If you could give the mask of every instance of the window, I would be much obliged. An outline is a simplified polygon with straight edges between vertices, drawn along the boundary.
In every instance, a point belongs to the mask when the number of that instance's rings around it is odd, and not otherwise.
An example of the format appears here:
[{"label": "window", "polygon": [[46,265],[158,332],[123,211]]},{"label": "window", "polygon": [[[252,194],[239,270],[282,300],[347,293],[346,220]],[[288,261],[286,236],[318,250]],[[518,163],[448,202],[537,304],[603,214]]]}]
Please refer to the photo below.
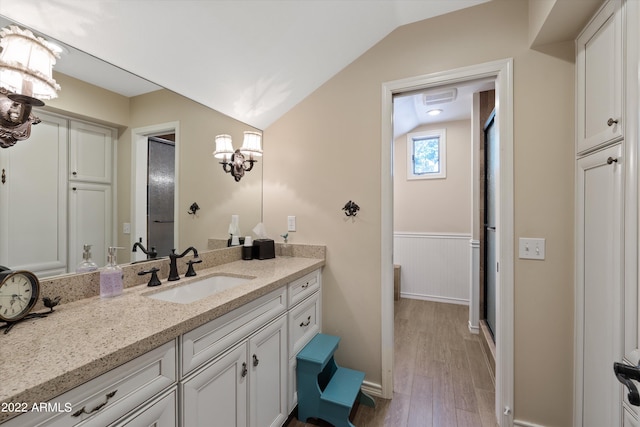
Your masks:
[{"label": "window", "polygon": [[446,133],[444,129],[407,134],[407,179],[439,179],[446,178]]}]

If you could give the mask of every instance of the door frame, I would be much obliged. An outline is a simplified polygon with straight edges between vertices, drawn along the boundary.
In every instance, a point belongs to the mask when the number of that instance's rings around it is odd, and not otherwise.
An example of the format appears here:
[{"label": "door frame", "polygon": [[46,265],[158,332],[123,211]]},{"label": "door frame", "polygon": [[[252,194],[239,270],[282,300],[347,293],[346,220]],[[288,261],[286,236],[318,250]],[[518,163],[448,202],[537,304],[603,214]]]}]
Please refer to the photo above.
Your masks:
[{"label": "door frame", "polygon": [[[132,129],[131,148],[131,224],[130,245],[132,246],[140,235],[146,236],[147,232],[146,216],[147,206],[147,163],[148,159],[147,146],[149,137],[170,133],[175,134],[175,174],[174,183],[175,187],[174,196],[174,241],[176,245],[179,241],[179,147],[179,122],[176,121]],[[133,253],[134,261],[144,259],[144,254],[140,251]],[[148,244],[143,236],[144,244]]]},{"label": "door frame", "polygon": [[[393,176],[392,172],[393,126],[393,94],[483,78],[495,78],[497,119],[500,159],[497,223],[497,256],[500,268],[497,281],[497,293],[496,374],[495,413],[500,426],[512,425],[513,420],[514,380],[514,240],[513,135],[513,58],[508,58],[491,62],[382,83],[381,175],[381,313],[382,397],[390,399],[393,395],[394,306],[393,291]],[[477,304],[478,300],[470,303]]]}]

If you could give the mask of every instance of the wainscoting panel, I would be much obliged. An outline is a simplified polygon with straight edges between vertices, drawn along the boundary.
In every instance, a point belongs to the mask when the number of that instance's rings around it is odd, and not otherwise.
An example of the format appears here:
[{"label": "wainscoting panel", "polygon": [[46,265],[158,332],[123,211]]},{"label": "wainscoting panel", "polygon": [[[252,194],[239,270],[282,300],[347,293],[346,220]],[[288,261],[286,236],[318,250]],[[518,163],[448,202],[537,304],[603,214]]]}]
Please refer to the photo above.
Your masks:
[{"label": "wainscoting panel", "polygon": [[471,258],[470,235],[458,234],[440,234],[395,232],[394,237],[394,264],[401,265],[401,297],[436,301],[468,305],[470,297],[470,262]]}]

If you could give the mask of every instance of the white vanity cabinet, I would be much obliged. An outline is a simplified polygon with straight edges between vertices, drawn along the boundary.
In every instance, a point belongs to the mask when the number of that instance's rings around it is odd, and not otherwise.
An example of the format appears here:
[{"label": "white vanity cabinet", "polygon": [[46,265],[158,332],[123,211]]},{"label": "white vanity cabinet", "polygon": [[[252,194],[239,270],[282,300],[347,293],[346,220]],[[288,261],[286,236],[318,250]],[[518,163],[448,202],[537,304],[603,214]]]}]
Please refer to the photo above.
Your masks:
[{"label": "white vanity cabinet", "polygon": [[182,372],[185,376],[181,383],[183,427],[207,425],[207,420],[214,419],[221,425],[261,427],[282,425],[297,403],[295,375],[296,353],[321,330],[321,271],[316,270],[288,284],[182,336]]},{"label": "white vanity cabinet", "polygon": [[[208,420],[215,419],[220,425],[261,427],[282,425],[288,416],[286,399],[287,381],[287,349],[286,288],[282,287],[188,333],[183,335],[183,373],[188,374],[181,382],[183,413],[182,426],[207,425]],[[201,368],[196,361],[204,362]]]},{"label": "white vanity cabinet", "polygon": [[182,335],[176,339],[128,362],[46,403],[49,412],[30,412],[7,421],[1,427],[145,427],[152,425],[159,427],[196,427],[214,425],[234,427],[278,427],[285,422],[296,404],[295,371],[296,354],[321,328],[321,272],[315,271],[267,293]]},{"label": "white vanity cabinet", "polygon": [[182,382],[183,410],[183,426],[205,426],[209,420],[214,420],[221,425],[240,427],[250,426],[254,427],[281,426],[288,416],[286,401],[286,341],[286,317],[282,315],[215,360],[207,364],[200,370]]},{"label": "white vanity cabinet", "polygon": [[582,153],[622,138],[624,127],[622,122],[623,108],[623,57],[621,0],[609,0],[584,30],[577,39],[576,80],[577,111],[576,138],[577,153]]},{"label": "white vanity cabinet", "polygon": [[289,355],[288,396],[288,412],[293,411],[297,403],[296,362],[296,355],[317,333],[321,332],[322,319],[321,312],[321,273],[319,269],[289,284],[288,289],[289,310],[288,314],[289,346],[288,351]]},{"label": "white vanity cabinet", "polygon": [[[5,427],[67,427],[143,426],[156,425],[160,427],[177,427],[176,385],[177,379],[177,347],[175,341],[171,341],[108,372],[45,403],[41,412],[28,408],[29,412],[12,419],[1,425]],[[147,423],[150,418],[153,422]]]}]

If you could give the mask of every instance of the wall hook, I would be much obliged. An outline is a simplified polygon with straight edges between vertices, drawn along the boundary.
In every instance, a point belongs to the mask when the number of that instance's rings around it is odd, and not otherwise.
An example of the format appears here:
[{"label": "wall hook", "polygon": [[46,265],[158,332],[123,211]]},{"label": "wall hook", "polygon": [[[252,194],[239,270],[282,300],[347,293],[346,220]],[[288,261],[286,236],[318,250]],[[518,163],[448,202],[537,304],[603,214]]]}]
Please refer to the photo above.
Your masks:
[{"label": "wall hook", "polygon": [[342,209],[343,210],[345,211],[345,215],[348,217],[355,217],[360,209],[360,207],[355,203],[353,201],[349,200]]},{"label": "wall hook", "polygon": [[196,202],[194,202],[189,208],[188,214],[193,215],[197,214],[196,213],[200,208]]}]

